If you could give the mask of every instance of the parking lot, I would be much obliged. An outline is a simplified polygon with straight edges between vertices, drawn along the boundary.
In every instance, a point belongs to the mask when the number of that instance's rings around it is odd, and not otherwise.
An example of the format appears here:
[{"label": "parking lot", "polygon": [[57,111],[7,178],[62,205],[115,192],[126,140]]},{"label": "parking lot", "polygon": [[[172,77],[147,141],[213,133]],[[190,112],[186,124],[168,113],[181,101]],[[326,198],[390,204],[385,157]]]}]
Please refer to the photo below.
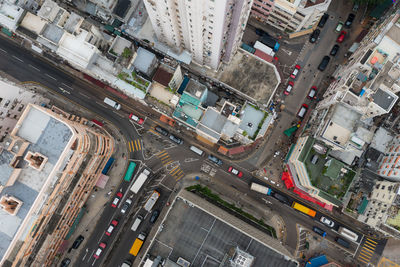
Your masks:
[{"label": "parking lot", "polygon": [[257,241],[252,238],[202,210],[178,198],[160,229],[153,242],[149,251],[150,255],[160,256],[176,262],[180,257],[189,262],[191,266],[208,266],[206,267],[219,266],[225,259],[230,249],[238,247],[255,257],[253,266],[269,266],[284,267],[297,266],[297,263],[288,259],[283,255]]}]

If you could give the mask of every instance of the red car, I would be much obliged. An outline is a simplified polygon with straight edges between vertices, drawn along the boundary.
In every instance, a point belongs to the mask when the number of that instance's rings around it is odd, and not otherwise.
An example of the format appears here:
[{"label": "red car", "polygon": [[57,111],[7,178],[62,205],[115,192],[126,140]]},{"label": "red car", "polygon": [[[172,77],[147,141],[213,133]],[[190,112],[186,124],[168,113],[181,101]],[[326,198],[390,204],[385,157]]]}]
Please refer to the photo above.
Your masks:
[{"label": "red car", "polygon": [[301,67],[300,65],[295,65],[295,68],[290,76],[292,79],[296,79],[297,76],[300,71]]},{"label": "red car", "polygon": [[337,43],[341,43],[343,42],[345,37],[347,33],[346,31],[341,31],[336,41]]},{"label": "red car", "polygon": [[106,243],[102,242],[99,245],[98,249],[96,251],[93,256],[94,258],[98,259],[102,253],[103,251],[106,247]]},{"label": "red car", "polygon": [[116,196],[113,201],[111,205],[111,207],[116,208],[120,200],[122,199],[123,195],[121,192],[118,192],[116,195]]},{"label": "red car", "polygon": [[230,172],[235,175],[239,177],[240,179],[243,175],[243,174],[242,172],[237,170],[231,166],[228,168],[228,172]]},{"label": "red car", "polygon": [[302,119],[304,118],[305,114],[306,114],[308,109],[308,105],[306,104],[302,104],[302,105],[299,110],[297,114],[297,116],[301,118]]},{"label": "red car", "polygon": [[129,115],[129,118],[140,125],[142,125],[144,123],[144,119],[137,116],[132,113]]},{"label": "red car", "polygon": [[111,224],[110,224],[105,233],[107,236],[111,236],[111,235],[113,231],[116,227],[118,225],[118,221],[116,220],[112,220]]},{"label": "red car", "polygon": [[316,99],[317,92],[317,88],[316,86],[312,86],[307,97],[308,98],[312,100],[312,99]]},{"label": "red car", "polygon": [[289,81],[287,87],[284,92],[285,95],[289,95],[294,85],[294,82],[293,81]]}]

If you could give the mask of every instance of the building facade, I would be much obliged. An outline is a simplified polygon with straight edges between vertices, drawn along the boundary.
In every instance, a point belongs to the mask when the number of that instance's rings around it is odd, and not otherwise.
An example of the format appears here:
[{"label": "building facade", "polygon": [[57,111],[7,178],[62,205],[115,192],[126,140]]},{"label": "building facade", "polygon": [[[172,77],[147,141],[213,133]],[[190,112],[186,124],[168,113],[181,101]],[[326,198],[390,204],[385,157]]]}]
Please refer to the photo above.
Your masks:
[{"label": "building facade", "polygon": [[217,69],[221,61],[229,62],[239,46],[248,18],[253,0],[213,0],[205,1],[183,0],[169,0],[165,1],[145,0],[144,3],[158,40],[166,44],[177,52],[185,50],[190,52],[195,63],[215,69]]},{"label": "building facade", "polygon": [[379,165],[377,173],[381,176],[389,180],[394,181],[400,182],[400,136],[398,135],[394,137],[391,143],[387,148],[387,149],[383,155],[379,160]]},{"label": "building facade", "polygon": [[254,0],[251,12],[251,16],[252,16],[259,20],[267,23],[282,31],[293,32],[300,32],[312,28],[320,19],[323,14],[328,10],[331,0],[258,0]]},{"label": "building facade", "polygon": [[108,134],[99,130],[88,126],[87,120],[68,114],[53,106],[51,109],[29,104],[25,109],[11,133],[1,145],[0,150],[0,214],[2,218],[2,225],[0,239],[3,245],[0,249],[1,266],[51,266],[65,238],[87,199],[90,195],[100,176],[101,172],[114,150],[114,141]]}]

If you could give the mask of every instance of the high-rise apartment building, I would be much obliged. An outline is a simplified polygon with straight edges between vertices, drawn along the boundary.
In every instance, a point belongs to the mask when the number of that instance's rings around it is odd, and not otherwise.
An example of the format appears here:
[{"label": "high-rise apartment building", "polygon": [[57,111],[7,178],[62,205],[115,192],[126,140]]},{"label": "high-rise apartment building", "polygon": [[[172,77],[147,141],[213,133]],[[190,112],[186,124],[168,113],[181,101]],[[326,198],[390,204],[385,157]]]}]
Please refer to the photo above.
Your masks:
[{"label": "high-rise apartment building", "polygon": [[229,62],[239,46],[245,28],[252,4],[253,0],[206,0],[202,1],[194,0],[167,0],[163,1],[149,0],[144,0],[144,3],[158,40],[166,44],[176,51],[186,50],[190,52],[195,63],[215,69],[217,69],[221,61]]},{"label": "high-rise apartment building", "polygon": [[251,15],[259,20],[271,25],[280,30],[290,32],[300,32],[312,28],[318,22],[321,17],[327,10],[330,4],[331,0],[254,0],[251,12]]},{"label": "high-rise apartment building", "polygon": [[84,204],[98,180],[101,172],[114,150],[114,142],[112,138],[98,129],[87,126],[87,120],[78,117],[72,116],[55,107],[49,109],[36,105],[28,104],[12,131],[0,144],[0,240],[2,245],[0,249],[0,266],[51,266],[59,250]]}]

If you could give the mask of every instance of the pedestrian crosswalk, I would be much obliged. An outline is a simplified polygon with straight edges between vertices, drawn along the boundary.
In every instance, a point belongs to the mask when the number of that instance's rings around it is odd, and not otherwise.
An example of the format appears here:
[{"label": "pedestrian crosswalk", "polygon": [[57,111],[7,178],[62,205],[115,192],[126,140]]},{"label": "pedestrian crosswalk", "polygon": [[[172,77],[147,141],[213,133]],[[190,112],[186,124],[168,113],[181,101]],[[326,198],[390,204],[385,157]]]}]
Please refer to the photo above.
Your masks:
[{"label": "pedestrian crosswalk", "polygon": [[143,148],[142,140],[138,139],[134,140],[132,140],[128,142],[129,150],[129,152],[133,152],[142,150]]},{"label": "pedestrian crosswalk", "polygon": [[[167,151],[165,149],[157,154],[157,156],[161,161],[164,166],[167,166],[174,162],[174,160],[170,158],[170,157]],[[184,176],[184,172],[180,169],[179,165],[175,165],[171,170],[169,170],[168,174],[175,178],[176,181],[179,181]]]},{"label": "pedestrian crosswalk", "polygon": [[368,238],[366,238],[362,244],[358,255],[358,260],[366,264],[368,264],[374,254],[374,252],[378,243],[372,239]]}]

